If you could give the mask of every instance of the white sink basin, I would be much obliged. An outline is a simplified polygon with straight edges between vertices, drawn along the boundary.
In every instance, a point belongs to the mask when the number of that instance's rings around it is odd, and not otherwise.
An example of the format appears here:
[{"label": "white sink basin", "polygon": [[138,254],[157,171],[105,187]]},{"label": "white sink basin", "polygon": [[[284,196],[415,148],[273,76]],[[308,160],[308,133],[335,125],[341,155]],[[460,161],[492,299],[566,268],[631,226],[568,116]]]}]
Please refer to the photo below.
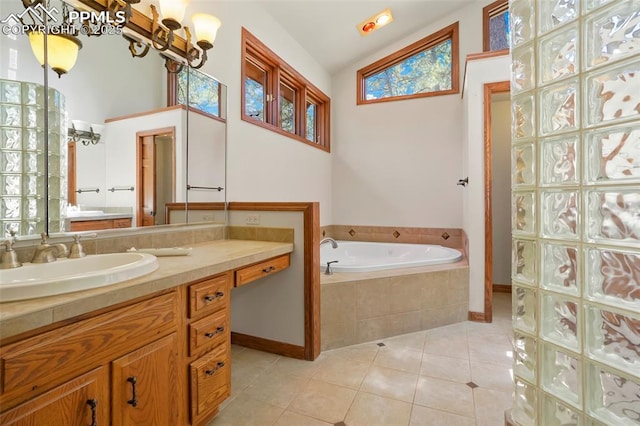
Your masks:
[{"label": "white sink basin", "polygon": [[115,253],[113,254],[91,255],[77,259],[59,259],[51,263],[39,264],[25,263],[22,267],[11,269],[0,270],[0,302],[14,301],[54,295],[95,288],[117,283],[138,277],[152,272],[158,268],[158,262],[155,256],[144,253]]}]

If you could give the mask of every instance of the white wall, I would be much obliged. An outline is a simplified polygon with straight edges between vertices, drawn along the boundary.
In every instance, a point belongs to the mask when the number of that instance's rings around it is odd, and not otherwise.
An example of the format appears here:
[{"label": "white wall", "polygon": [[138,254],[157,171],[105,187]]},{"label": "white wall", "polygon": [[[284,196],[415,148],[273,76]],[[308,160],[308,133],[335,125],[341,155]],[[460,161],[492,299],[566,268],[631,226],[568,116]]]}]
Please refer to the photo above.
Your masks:
[{"label": "white wall", "polygon": [[464,127],[465,131],[462,141],[462,154],[465,158],[462,174],[469,177],[469,184],[463,191],[463,228],[469,240],[469,268],[470,278],[469,289],[470,293],[469,304],[469,311],[484,313],[484,272],[485,252],[484,221],[485,217],[484,196],[484,111],[483,107],[484,99],[484,84],[492,82],[506,81],[510,80],[510,56],[503,56],[494,58],[471,61],[467,64],[466,80],[464,89],[465,123]]},{"label": "white wall", "polygon": [[[188,178],[188,184],[194,186],[219,187],[225,187],[226,127],[226,123],[192,112],[189,116],[189,127]],[[225,198],[225,192],[194,189],[189,191],[188,198],[189,202],[223,202]]]},{"label": "white wall", "polygon": [[[222,22],[214,47],[209,53],[209,59],[202,70],[228,85],[228,130],[227,201],[320,201],[321,225],[333,224],[331,217],[331,154],[246,122],[240,120],[241,68],[241,26],[246,28],[289,64],[331,98],[332,94],[330,76],[257,2],[211,2],[200,0],[189,3],[187,15],[193,10],[215,14]],[[341,142],[332,139],[336,145]]]},{"label": "white wall", "polygon": [[460,51],[459,60],[461,84],[466,54],[482,51],[481,23],[482,4],[478,3],[469,6],[424,28],[411,36],[390,45],[376,54],[355,63],[335,75],[332,80],[333,104],[332,125],[334,129],[333,224],[434,227],[462,227],[462,203],[461,188],[455,185],[462,176],[463,103],[460,94],[356,106],[356,71],[365,66],[459,20]]},{"label": "white wall", "polygon": [[491,102],[491,132],[492,154],[492,228],[493,284],[510,285],[511,281],[511,170],[510,166],[511,156],[511,105],[510,100],[495,101]]}]

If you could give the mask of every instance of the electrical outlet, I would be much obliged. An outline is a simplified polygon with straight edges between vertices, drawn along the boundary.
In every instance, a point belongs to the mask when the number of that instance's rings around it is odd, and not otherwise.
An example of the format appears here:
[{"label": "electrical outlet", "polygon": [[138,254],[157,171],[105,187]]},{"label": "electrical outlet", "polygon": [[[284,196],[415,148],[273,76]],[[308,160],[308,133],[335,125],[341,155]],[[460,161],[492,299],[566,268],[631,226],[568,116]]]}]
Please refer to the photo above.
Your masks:
[{"label": "electrical outlet", "polygon": [[260,215],[258,214],[247,214],[245,218],[245,224],[250,225],[259,225],[260,223]]}]

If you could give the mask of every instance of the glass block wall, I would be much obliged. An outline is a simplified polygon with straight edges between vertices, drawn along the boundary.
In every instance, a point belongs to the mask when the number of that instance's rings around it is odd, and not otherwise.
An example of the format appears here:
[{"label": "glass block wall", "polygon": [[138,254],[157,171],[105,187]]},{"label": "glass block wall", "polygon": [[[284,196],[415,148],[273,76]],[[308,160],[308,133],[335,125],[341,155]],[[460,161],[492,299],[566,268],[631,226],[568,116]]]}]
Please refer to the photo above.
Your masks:
[{"label": "glass block wall", "polygon": [[513,302],[515,396],[512,410],[513,420],[522,425],[640,425],[640,0],[512,0],[510,4],[512,47],[512,72]]},{"label": "glass block wall", "polygon": [[[43,103],[44,87],[38,84],[8,80],[0,80],[0,189],[1,193],[0,210],[0,239],[11,231],[15,231],[17,235],[33,235],[45,231],[44,196],[44,188],[48,183],[49,193],[49,232],[60,232],[64,230],[64,214],[66,205],[67,182],[65,172],[67,168],[67,121],[64,96],[54,89],[49,88],[49,151],[44,153],[44,137],[45,133]],[[49,161],[49,175],[46,181],[44,174],[44,161]]]}]

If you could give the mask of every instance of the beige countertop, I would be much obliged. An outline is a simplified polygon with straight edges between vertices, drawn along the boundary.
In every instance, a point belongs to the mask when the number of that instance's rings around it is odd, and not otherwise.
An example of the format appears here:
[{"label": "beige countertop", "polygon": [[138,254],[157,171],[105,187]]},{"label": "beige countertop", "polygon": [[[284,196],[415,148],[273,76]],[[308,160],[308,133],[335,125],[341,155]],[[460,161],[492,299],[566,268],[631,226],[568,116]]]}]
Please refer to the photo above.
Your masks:
[{"label": "beige countertop", "polygon": [[0,339],[12,336],[110,306],[240,267],[293,251],[293,244],[261,241],[233,240],[220,240],[194,245],[190,256],[158,257],[159,268],[153,272],[138,278],[99,288],[53,296],[13,302],[0,303]]},{"label": "beige countertop", "polygon": [[70,216],[66,217],[72,222],[93,221],[99,220],[118,219],[122,218],[126,219],[128,218],[130,219],[133,217],[131,213],[104,213],[100,214],[83,216]]}]

